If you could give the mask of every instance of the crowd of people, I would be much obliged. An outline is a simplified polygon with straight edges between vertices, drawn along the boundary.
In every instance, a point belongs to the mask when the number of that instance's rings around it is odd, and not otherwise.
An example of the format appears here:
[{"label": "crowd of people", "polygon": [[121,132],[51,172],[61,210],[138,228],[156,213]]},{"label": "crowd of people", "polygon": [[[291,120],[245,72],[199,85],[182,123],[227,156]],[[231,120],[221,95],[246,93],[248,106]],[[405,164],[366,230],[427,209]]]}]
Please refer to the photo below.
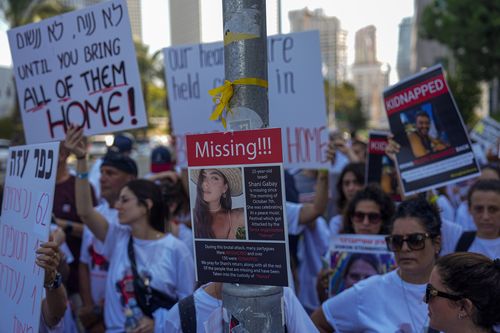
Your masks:
[{"label": "crowd of people", "polygon": [[[284,321],[287,332],[500,332],[500,169],[496,158],[484,166],[478,179],[445,187],[396,201],[377,184],[365,184],[366,143],[357,139],[351,146],[338,139],[328,146],[332,165],[330,172],[309,170],[285,170],[287,220],[291,263],[289,273],[292,283],[283,292]],[[36,251],[36,263],[45,270],[45,295],[40,322],[41,332],[216,332],[223,327],[221,283],[213,282],[198,286],[195,276],[193,237],[237,240],[245,237],[244,209],[232,206],[232,198],[243,194],[241,168],[199,169],[187,176],[186,170],[176,170],[174,154],[166,147],[157,147],[152,152],[150,173],[139,179],[137,165],[130,153],[133,148],[133,136],[119,134],[105,156],[89,168],[88,156],[83,130],[71,126],[60,149],[54,203],[51,239]],[[388,250],[394,254],[396,266],[388,272],[381,272],[375,259],[369,255],[356,254],[351,256],[342,275],[343,281],[334,294],[329,289],[334,267],[325,267],[331,237],[343,234],[384,236]],[[66,162],[71,153],[76,159],[76,169],[71,171]],[[399,146],[392,142],[387,149],[388,157],[396,154]],[[189,182],[194,183],[196,197],[190,200]]]}]

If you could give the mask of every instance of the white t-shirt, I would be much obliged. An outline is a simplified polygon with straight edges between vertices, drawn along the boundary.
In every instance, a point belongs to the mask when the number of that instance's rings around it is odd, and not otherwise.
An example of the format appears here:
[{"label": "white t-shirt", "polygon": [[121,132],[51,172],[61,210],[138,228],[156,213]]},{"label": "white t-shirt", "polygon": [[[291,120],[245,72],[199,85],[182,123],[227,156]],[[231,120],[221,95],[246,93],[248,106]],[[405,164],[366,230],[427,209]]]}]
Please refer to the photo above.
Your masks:
[{"label": "white t-shirt", "polygon": [[448,220],[443,219],[441,227],[441,247],[440,256],[443,256],[447,254],[455,252],[456,246],[463,232],[463,230],[461,226]]},{"label": "white t-shirt", "polygon": [[[193,260],[189,251],[183,243],[170,234],[157,240],[143,240],[134,238],[134,250],[137,267],[137,271],[142,275],[145,271],[151,278],[150,286],[174,298],[181,299],[191,294],[195,286]],[[133,312],[141,309],[135,309],[130,300],[135,298],[133,290],[133,275],[128,255],[128,243],[130,236],[130,229],[122,226],[110,223],[104,244],[103,254],[109,259],[110,264],[106,284],[106,304],[104,312],[107,332],[123,332],[125,321],[124,310],[130,307]]]},{"label": "white t-shirt", "polygon": [[[87,226],[85,225],[83,234],[80,255],[80,262],[88,265],[90,276],[90,283],[92,299],[95,304],[98,304],[105,298],[106,280],[109,264],[108,260],[103,256],[104,244],[96,238]],[[106,200],[101,199],[96,209],[109,223],[118,224],[118,211],[115,209],[110,207]]]},{"label": "white t-shirt", "polygon": [[463,229],[465,231],[474,231],[478,230],[469,211],[468,204],[467,200],[461,203],[457,209],[456,214],[455,222],[460,225]]},{"label": "white t-shirt", "polygon": [[480,238],[476,236],[468,251],[469,252],[479,253],[485,255],[491,259],[500,258],[500,237],[493,239],[486,239]]},{"label": "white t-shirt", "polygon": [[182,241],[190,251],[194,261],[194,242],[193,233],[192,229],[187,226],[183,223],[179,223],[179,230],[178,239]]},{"label": "white t-shirt", "polygon": [[331,218],[329,224],[330,237],[337,235],[340,233],[342,226],[342,222],[343,216],[340,214],[338,214]]},{"label": "white t-shirt", "polygon": [[[208,294],[202,287],[197,290],[194,294],[196,312],[197,332],[200,333],[222,333],[222,321],[219,325],[212,323],[207,323],[208,318],[222,318],[222,316],[213,316],[217,312],[222,312],[222,301],[215,298]],[[284,308],[286,325],[288,333],[313,333],[318,331],[290,288],[284,287]],[[178,305],[175,305],[168,314],[164,327],[157,329],[155,326],[155,332],[174,333],[182,333]],[[208,332],[205,329],[205,325],[211,325],[212,327],[217,326],[220,330],[212,330]]]},{"label": "white t-shirt", "polygon": [[300,225],[299,223],[300,211],[303,205],[299,203],[294,203],[286,201],[285,207],[286,211],[287,224],[288,228],[288,234],[293,235],[299,235],[304,229],[305,225]]},{"label": "white t-shirt", "polygon": [[88,177],[89,182],[93,185],[96,198],[100,198],[100,179],[101,173],[100,168],[103,162],[103,158],[100,158],[95,160],[90,169]]},{"label": "white t-shirt", "polygon": [[298,297],[301,303],[308,312],[312,312],[321,305],[320,304],[316,290],[316,282],[317,276],[323,267],[322,258],[328,250],[329,244],[329,230],[326,222],[321,216],[316,220],[316,224],[314,229],[307,227],[304,229],[303,236],[299,241],[297,254],[299,259],[298,276],[298,281],[300,286],[298,290]]},{"label": "white t-shirt", "polygon": [[440,216],[442,220],[446,220],[453,221],[455,220],[455,210],[448,198],[444,195],[439,195],[436,203],[439,208],[440,212]]},{"label": "white t-shirt", "polygon": [[422,301],[425,293],[426,284],[410,284],[403,281],[395,271],[382,275],[376,275],[360,282],[323,303],[322,308],[325,316],[329,324],[334,327],[336,332],[373,332],[396,333],[421,333],[429,324],[427,304]]}]

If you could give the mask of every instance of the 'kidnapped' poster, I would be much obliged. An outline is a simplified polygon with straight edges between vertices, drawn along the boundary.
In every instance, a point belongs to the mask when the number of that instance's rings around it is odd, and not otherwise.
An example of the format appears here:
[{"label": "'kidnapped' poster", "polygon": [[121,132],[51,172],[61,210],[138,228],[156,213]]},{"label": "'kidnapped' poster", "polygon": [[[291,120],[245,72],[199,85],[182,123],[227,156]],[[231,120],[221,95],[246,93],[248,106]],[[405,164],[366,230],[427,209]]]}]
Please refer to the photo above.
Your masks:
[{"label": "'kidnapped' poster", "polygon": [[438,65],[430,68],[412,77],[386,89],[384,93],[384,102],[394,140],[402,146],[397,158],[397,162],[405,195],[419,192],[476,177],[479,173],[478,163],[473,153],[470,141],[454,100],[445,79],[442,67]]}]

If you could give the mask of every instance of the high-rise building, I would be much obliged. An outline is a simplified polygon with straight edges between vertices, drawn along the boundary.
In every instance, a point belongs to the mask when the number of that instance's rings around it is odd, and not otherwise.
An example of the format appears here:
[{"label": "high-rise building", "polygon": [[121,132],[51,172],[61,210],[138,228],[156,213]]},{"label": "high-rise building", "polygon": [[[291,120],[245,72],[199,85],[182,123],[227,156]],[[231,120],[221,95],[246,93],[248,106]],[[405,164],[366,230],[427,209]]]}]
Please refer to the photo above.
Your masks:
[{"label": "high-rise building", "polygon": [[291,11],[288,14],[292,33],[307,30],[319,30],[320,38],[320,45],[323,65],[326,71],[325,79],[336,85],[347,80],[347,32],[341,29],[341,23],[339,19],[335,17],[330,17],[325,15],[323,9],[317,9],[311,12],[307,7],[301,10]]},{"label": "high-rise building", "polygon": [[411,56],[411,47],[412,25],[412,17],[407,17],[402,19],[401,23],[399,25],[398,52],[397,57],[397,70],[399,81],[411,75],[412,74],[410,66]]},{"label": "high-rise building", "polygon": [[13,110],[14,104],[15,104],[16,92],[14,85],[13,75],[11,67],[6,67],[0,66],[0,118],[2,118],[10,115]]},{"label": "high-rise building", "polygon": [[369,127],[376,128],[388,128],[388,123],[383,104],[382,93],[389,83],[390,65],[381,63],[377,60],[376,51],[376,29],[372,24],[357,31],[355,37],[355,61],[351,68],[353,77],[353,84],[360,99],[363,113],[367,117]]},{"label": "high-rise building", "polygon": [[[142,23],[141,4],[141,0],[127,0],[127,5],[129,14],[132,33],[134,40],[142,41]],[[85,7],[99,3],[105,0],[59,0],[61,4],[77,9],[81,9]]]},{"label": "high-rise building", "polygon": [[[442,44],[438,42],[421,38],[419,32],[422,13],[424,9],[427,5],[431,4],[433,0],[414,0],[414,19],[412,23],[412,27],[411,46],[412,50],[411,55],[411,62],[410,67],[413,74],[421,71],[421,70],[436,64],[451,57],[449,50]],[[452,70],[450,67],[448,70]]]},{"label": "high-rise building", "polygon": [[201,17],[200,0],[169,0],[170,18],[170,24],[171,44],[174,45],[196,43],[201,43]]}]

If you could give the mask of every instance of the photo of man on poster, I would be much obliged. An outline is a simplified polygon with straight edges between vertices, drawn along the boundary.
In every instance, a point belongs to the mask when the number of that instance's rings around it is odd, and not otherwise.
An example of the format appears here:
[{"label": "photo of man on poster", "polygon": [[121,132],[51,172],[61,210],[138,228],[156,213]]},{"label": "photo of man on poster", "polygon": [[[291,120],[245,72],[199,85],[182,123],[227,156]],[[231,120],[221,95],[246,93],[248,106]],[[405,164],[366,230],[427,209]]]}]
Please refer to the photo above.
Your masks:
[{"label": "photo of man on poster", "polygon": [[241,168],[224,168],[208,169],[196,169],[190,171],[191,186],[196,186],[196,195],[194,199],[193,210],[193,225],[195,233],[195,238],[222,239],[246,239],[246,232],[244,207],[235,207],[235,199],[243,195],[242,173]]},{"label": "photo of man on poster", "polygon": [[[421,109],[416,111],[413,111],[415,119],[414,123],[406,122],[405,129],[413,153],[416,158],[421,157],[430,153],[441,151],[449,147],[449,144],[437,137],[431,136],[431,127],[433,126],[433,122],[429,113]],[[402,118],[410,118],[407,115],[402,114]]]}]

